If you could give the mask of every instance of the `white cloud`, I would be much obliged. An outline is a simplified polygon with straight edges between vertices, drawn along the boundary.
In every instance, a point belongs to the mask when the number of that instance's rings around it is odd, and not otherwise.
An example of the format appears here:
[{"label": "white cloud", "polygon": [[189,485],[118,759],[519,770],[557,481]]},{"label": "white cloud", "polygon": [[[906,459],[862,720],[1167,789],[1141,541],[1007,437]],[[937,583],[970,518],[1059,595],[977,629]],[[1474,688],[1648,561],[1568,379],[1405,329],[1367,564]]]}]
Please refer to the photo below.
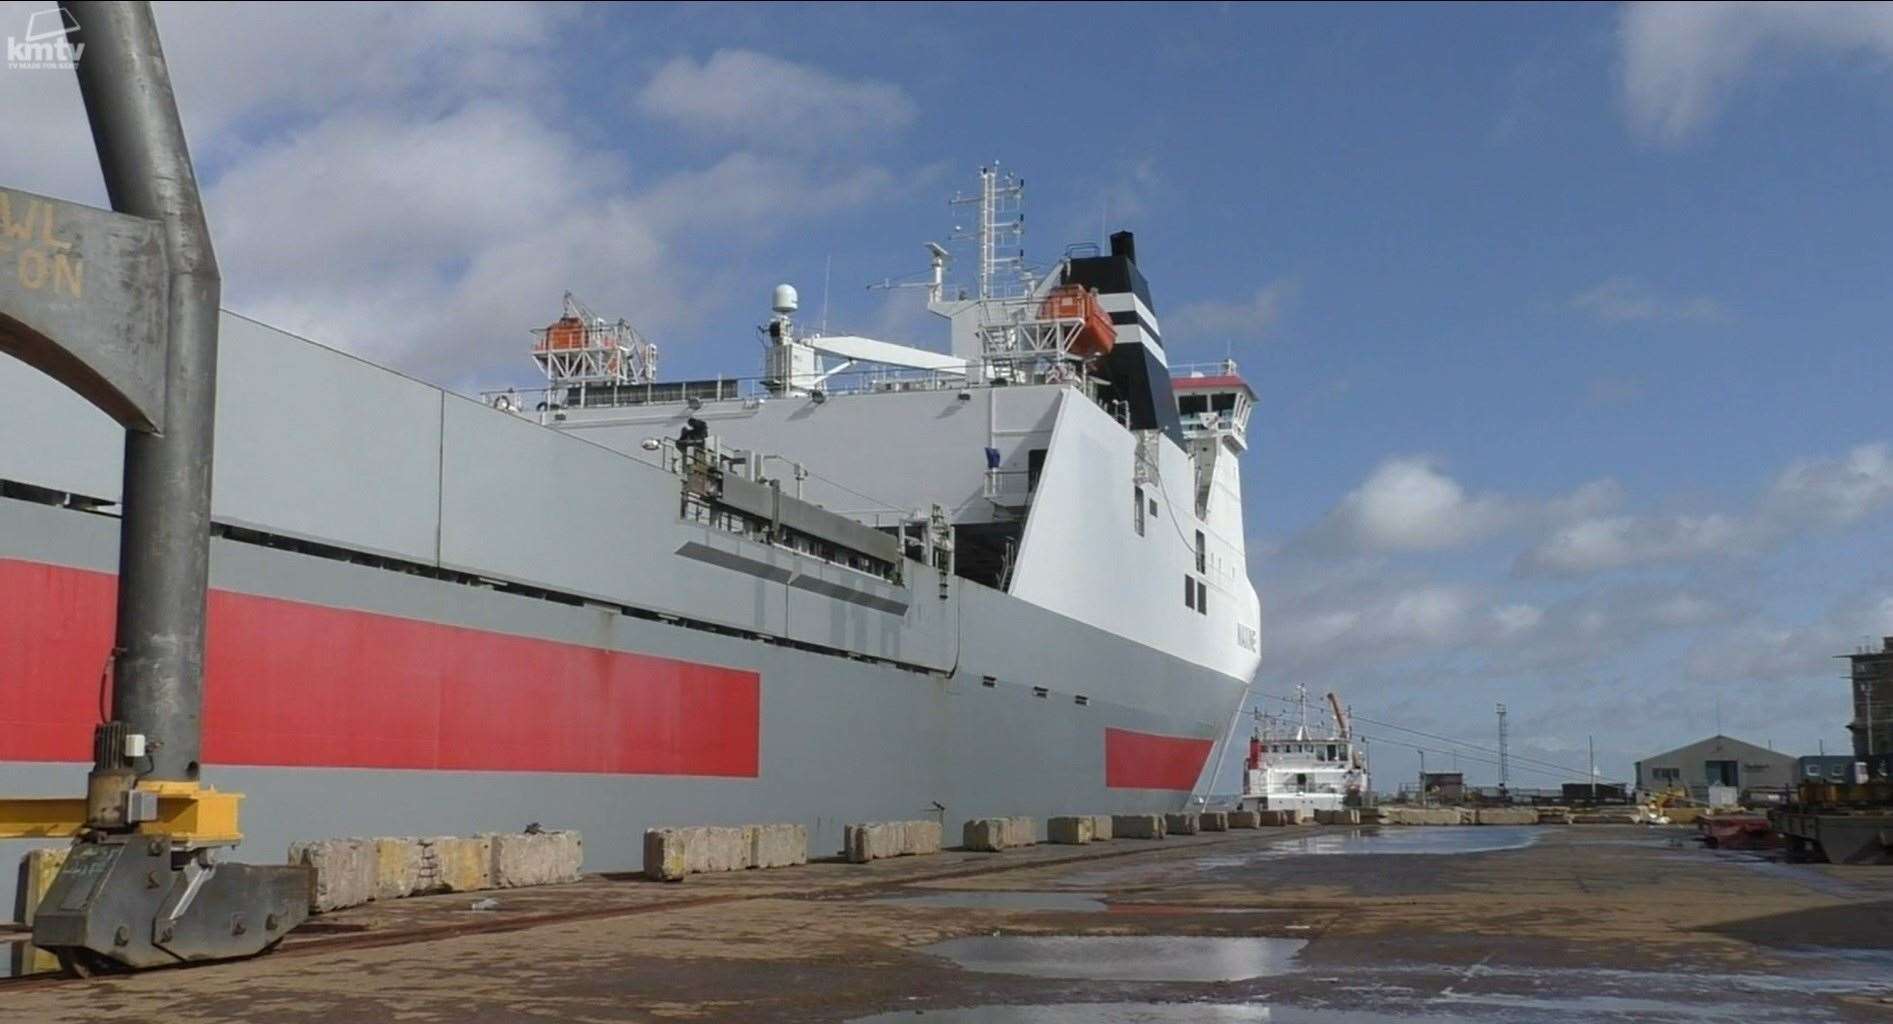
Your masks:
[{"label": "white cloud", "polygon": [[1598,515],[1581,518],[1556,528],[1519,557],[1516,569],[1526,575],[1579,575],[1617,569],[1682,563],[1715,557],[1751,555],[1770,550],[1808,532],[1852,526],[1893,504],[1893,446],[1882,442],[1858,445],[1841,456],[1799,459],[1781,472],[1750,509],[1740,512]]},{"label": "white cloud", "polygon": [[1437,569],[1414,569],[1369,560],[1269,562],[1263,573],[1265,672],[1277,678],[1338,681],[1371,666],[1399,663],[1415,667],[1416,677],[1467,678],[1540,677],[1590,671],[1640,650],[1659,637],[1690,634],[1731,621],[1736,611],[1706,591],[1687,586],[1638,583],[1579,589],[1555,597],[1542,587],[1499,578],[1466,580],[1445,578]]},{"label": "white cloud", "polygon": [[[897,176],[872,162],[800,150],[760,153],[746,145],[718,146],[701,165],[650,178],[595,139],[609,132],[570,117],[552,69],[576,42],[570,8],[554,5],[166,5],[158,18],[205,199],[230,309],[453,386],[517,375],[530,330],[556,315],[560,294],[569,288],[602,312],[629,317],[655,339],[717,311],[687,296],[728,293],[741,258],[806,220],[889,196]],[[771,57],[727,51],[702,63],[672,62],[643,94],[655,104],[682,83],[699,87],[694,106],[675,109],[713,129],[786,115],[801,136],[907,124],[915,108],[897,86],[842,77]],[[104,202],[73,76],[0,72],[26,101],[9,120],[9,137],[29,144],[0,148],[0,180],[82,201]],[[0,29],[16,14],[36,7],[29,3],[0,7]],[[717,260],[696,259],[693,247],[713,249]]]},{"label": "white cloud", "polygon": [[[474,94],[538,93],[547,87],[546,48],[571,17],[563,5],[496,3],[156,4],[156,18],[199,178],[210,178],[275,132],[324,112],[357,105],[436,116]],[[103,189],[74,75],[69,72],[1,71],[9,145],[0,148],[0,178],[10,185],[86,202],[104,203]],[[29,15],[50,6],[48,1],[0,2],[0,35],[19,35]]]},{"label": "white cloud", "polygon": [[1792,681],[1834,686],[1842,695],[1847,691],[1835,681],[1845,667],[1836,664],[1834,656],[1850,652],[1863,643],[1877,646],[1882,636],[1893,635],[1893,594],[1858,595],[1815,621],[1787,624],[1758,619],[1739,622],[1704,637],[1690,648],[1684,663],[1691,679],[1725,684],[1733,680],[1750,680],[1778,685]]},{"label": "white cloud", "polygon": [[1719,302],[1707,296],[1677,297],[1664,296],[1628,277],[1614,276],[1571,298],[1572,307],[1589,313],[1599,319],[1610,323],[1643,322],[1719,323],[1729,320],[1729,313]]},{"label": "white cloud", "polygon": [[1862,520],[1893,501],[1893,449],[1885,442],[1859,445],[1840,457],[1803,459],[1791,464],[1776,478],[1763,499],[1762,515],[1773,521],[1843,526]]},{"label": "white cloud", "polygon": [[1743,536],[1743,524],[1722,515],[1693,516],[1637,516],[1621,515],[1587,519],[1559,528],[1520,558],[1519,569],[1528,574],[1578,574],[1632,566],[1685,561],[1731,549]]},{"label": "white cloud", "polygon": [[1378,464],[1363,482],[1343,496],[1319,523],[1288,544],[1285,550],[1298,554],[1388,554],[1437,551],[1479,542],[1510,530],[1562,524],[1612,512],[1623,500],[1622,486],[1609,478],[1587,482],[1567,493],[1543,499],[1472,492],[1446,472],[1439,460],[1424,455],[1393,456]]},{"label": "white cloud", "polygon": [[1424,457],[1398,457],[1380,463],[1364,482],[1347,494],[1314,530],[1314,539],[1326,546],[1352,550],[1389,552],[1434,550],[1452,547],[1491,535],[1504,527],[1513,519],[1514,511],[1500,496],[1472,496],[1434,461]]},{"label": "white cloud", "polygon": [[918,114],[915,103],[900,86],[876,81],[846,79],[828,72],[748,50],[719,50],[701,63],[684,56],[665,64],[637,96],[638,107],[647,114],[702,134],[742,140],[745,145],[765,149],[807,149],[906,127]]},{"label": "white cloud", "polygon": [[1623,97],[1631,126],[1641,135],[1668,144],[1679,144],[1697,133],[1718,113],[1741,82],[1766,61],[1808,56],[1893,59],[1893,6],[1875,3],[1634,3],[1624,8],[1619,25]]},{"label": "white cloud", "polygon": [[1342,566],[1290,577],[1276,575],[1265,592],[1264,659],[1270,673],[1293,678],[1303,673],[1322,674],[1351,661],[1357,664],[1452,648],[1478,638],[1518,631],[1531,613],[1518,606],[1492,610],[1477,589],[1433,580],[1389,577]]},{"label": "white cloud", "polygon": [[1299,279],[1292,277],[1271,280],[1250,296],[1238,301],[1206,301],[1184,305],[1165,320],[1166,341],[1173,339],[1195,346],[1213,343],[1220,340],[1243,341],[1263,338],[1274,328],[1300,291]]}]

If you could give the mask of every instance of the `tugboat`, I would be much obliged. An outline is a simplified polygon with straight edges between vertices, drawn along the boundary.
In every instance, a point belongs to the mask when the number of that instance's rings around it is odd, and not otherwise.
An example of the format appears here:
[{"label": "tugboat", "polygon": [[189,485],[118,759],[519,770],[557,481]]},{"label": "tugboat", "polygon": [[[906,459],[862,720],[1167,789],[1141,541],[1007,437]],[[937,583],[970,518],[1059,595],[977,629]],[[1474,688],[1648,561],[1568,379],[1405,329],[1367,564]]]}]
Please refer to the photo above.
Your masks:
[{"label": "tugboat", "polygon": [[1292,727],[1278,718],[1258,712],[1245,767],[1242,805],[1259,810],[1290,810],[1305,818],[1315,811],[1361,806],[1368,790],[1369,774],[1364,750],[1352,734],[1350,719],[1335,692],[1325,695],[1333,716],[1324,736],[1309,726],[1309,710],[1305,686],[1296,686],[1299,717]]}]

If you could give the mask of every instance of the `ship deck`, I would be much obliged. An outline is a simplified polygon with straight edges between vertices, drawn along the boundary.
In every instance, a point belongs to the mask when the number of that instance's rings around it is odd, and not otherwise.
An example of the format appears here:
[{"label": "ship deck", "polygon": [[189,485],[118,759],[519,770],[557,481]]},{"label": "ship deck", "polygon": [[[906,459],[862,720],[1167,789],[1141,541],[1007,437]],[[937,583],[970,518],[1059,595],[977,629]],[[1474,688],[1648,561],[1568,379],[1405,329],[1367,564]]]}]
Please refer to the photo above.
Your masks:
[{"label": "ship deck", "polygon": [[680,885],[601,875],[573,885],[499,892],[497,910],[472,911],[469,896],[422,897],[321,916],[274,953],[251,961],[94,981],[24,980],[0,984],[0,1021],[91,1021],[101,1014],[182,1022],[243,1020],[584,1021],[1065,1021],[1828,1020],[1884,1019],[1893,1008],[1893,940],[1884,925],[1893,903],[1893,879],[1883,869],[1778,863],[1758,855],[1699,850],[1685,828],[1548,826],[1349,829],[1296,828],[1023,849],[692,877]]}]

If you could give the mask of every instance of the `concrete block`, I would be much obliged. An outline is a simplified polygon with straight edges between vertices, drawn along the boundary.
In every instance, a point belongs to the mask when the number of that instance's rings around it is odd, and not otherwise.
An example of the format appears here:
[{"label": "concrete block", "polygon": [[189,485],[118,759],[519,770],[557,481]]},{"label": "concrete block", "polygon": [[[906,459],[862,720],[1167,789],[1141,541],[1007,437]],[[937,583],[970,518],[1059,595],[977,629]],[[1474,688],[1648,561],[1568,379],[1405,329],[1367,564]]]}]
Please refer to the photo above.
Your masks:
[{"label": "concrete block", "polygon": [[1160,815],[1113,815],[1112,820],[1112,829],[1114,837],[1136,839],[1162,839],[1166,835],[1164,818]]},{"label": "concrete block", "polygon": [[1093,838],[1093,818],[1089,816],[1059,816],[1050,818],[1047,822],[1049,843],[1057,844],[1076,845],[1090,843]]},{"label": "concrete block", "polygon": [[1163,816],[1166,834],[1196,834],[1200,829],[1200,820],[1197,814],[1183,813],[1171,813]]},{"label": "concrete block", "polygon": [[[1470,822],[1470,811],[1466,809],[1401,806],[1387,806],[1380,809],[1380,820],[1382,824],[1420,826],[1453,825]],[[1465,819],[1462,823],[1462,811],[1466,811]]]},{"label": "concrete block", "polygon": [[943,829],[939,822],[918,820],[908,821],[852,824],[844,827],[844,854],[850,862],[859,863],[893,857],[939,853],[943,843]]},{"label": "concrete block", "polygon": [[1036,845],[1039,841],[1038,823],[1036,819],[1029,817],[1011,817],[1006,819],[1005,845],[1016,847]]},{"label": "concrete block", "polygon": [[999,818],[969,819],[963,826],[963,847],[969,850],[984,852],[996,852],[1006,848],[1007,826],[1007,819]]},{"label": "concrete block", "polygon": [[1254,812],[1257,817],[1258,825],[1264,827],[1277,827],[1293,825],[1298,823],[1296,812],[1292,810],[1274,809]]},{"label": "concrete block", "polygon": [[1319,809],[1314,812],[1316,824],[1328,825],[1357,825],[1361,824],[1359,809],[1351,808],[1337,808],[1335,809]]},{"label": "concrete block", "polygon": [[691,838],[686,847],[685,867],[688,873],[717,873],[743,870],[749,866],[750,842],[747,832],[743,826],[702,826],[692,831]]},{"label": "concrete block", "polygon": [[1036,845],[1038,841],[1037,820],[1029,817],[972,818],[963,825],[963,845],[966,849],[987,852],[993,852],[1009,848]]},{"label": "concrete block", "polygon": [[[583,857],[583,841],[579,831],[558,830],[539,833],[493,833],[482,836],[490,841],[492,854],[491,882],[495,888],[504,888],[552,884],[575,881],[580,877]],[[736,842],[740,844],[741,830],[736,828]]]},{"label": "concrete block", "polygon": [[806,827],[798,824],[766,824],[745,826],[749,850],[747,861],[750,868],[772,868],[806,864],[808,844]]},{"label": "concrete block", "polygon": [[1107,841],[1114,838],[1113,819],[1112,815],[1092,815],[1093,841]]},{"label": "concrete block", "polygon": [[1261,823],[1259,811],[1234,811],[1228,813],[1226,825],[1230,829],[1254,829],[1259,827]]},{"label": "concrete block", "polygon": [[1530,807],[1482,807],[1475,809],[1474,823],[1481,825],[1530,825],[1538,823],[1538,811]]},{"label": "concrete block", "polygon": [[913,820],[902,823],[901,838],[901,855],[923,855],[939,853],[944,847],[944,827],[939,821]]},{"label": "concrete block", "polygon": [[656,828],[646,830],[643,847],[643,872],[647,878],[660,881],[681,881],[687,873],[686,864],[687,838],[682,834],[689,830],[680,828]]},{"label": "concrete block", "polygon": [[293,843],[288,849],[287,862],[310,867],[310,910],[319,913],[363,904],[375,898],[378,874],[377,852],[375,840],[345,838]]},{"label": "concrete block", "polygon": [[493,860],[491,839],[483,836],[462,837],[443,836],[423,839],[431,863],[433,880],[428,891],[471,892],[493,888],[492,873]]},{"label": "concrete block", "polygon": [[[24,857],[24,888],[20,905],[21,924],[29,926],[33,924],[38,906],[66,861],[71,847],[56,847],[29,850]],[[13,944],[12,972],[16,975],[56,972],[61,969],[56,955],[39,949],[30,942]],[[5,967],[5,961],[0,959],[0,967]]]},{"label": "concrete block", "polygon": [[389,900],[402,898],[426,891],[423,848],[419,840],[411,837],[378,837],[371,840],[375,851],[376,875],[374,898],[378,900]]},{"label": "concrete block", "polygon": [[1216,832],[1227,831],[1229,827],[1227,812],[1202,812],[1199,816],[1199,830],[1206,832]]}]

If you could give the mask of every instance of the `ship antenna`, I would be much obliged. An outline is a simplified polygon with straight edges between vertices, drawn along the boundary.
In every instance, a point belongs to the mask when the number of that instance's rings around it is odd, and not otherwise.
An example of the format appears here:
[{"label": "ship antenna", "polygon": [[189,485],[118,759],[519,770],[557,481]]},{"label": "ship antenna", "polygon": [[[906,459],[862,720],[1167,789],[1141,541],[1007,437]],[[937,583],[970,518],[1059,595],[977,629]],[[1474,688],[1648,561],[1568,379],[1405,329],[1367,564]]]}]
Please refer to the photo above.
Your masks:
[{"label": "ship antenna", "polygon": [[1014,174],[1000,171],[998,161],[979,170],[980,187],[978,195],[958,194],[948,201],[951,206],[976,205],[978,219],[974,226],[955,235],[956,240],[976,242],[979,257],[977,297],[982,301],[997,297],[1010,297],[1014,290],[1012,284],[1000,284],[1001,274],[1008,274],[1023,278],[1025,267],[1022,245],[1024,222],[1022,210],[1024,182]]},{"label": "ship antenna", "polygon": [[832,252],[826,257],[824,273],[822,314],[820,334],[824,336],[828,335],[829,321],[829,304],[830,282],[832,271]]}]

